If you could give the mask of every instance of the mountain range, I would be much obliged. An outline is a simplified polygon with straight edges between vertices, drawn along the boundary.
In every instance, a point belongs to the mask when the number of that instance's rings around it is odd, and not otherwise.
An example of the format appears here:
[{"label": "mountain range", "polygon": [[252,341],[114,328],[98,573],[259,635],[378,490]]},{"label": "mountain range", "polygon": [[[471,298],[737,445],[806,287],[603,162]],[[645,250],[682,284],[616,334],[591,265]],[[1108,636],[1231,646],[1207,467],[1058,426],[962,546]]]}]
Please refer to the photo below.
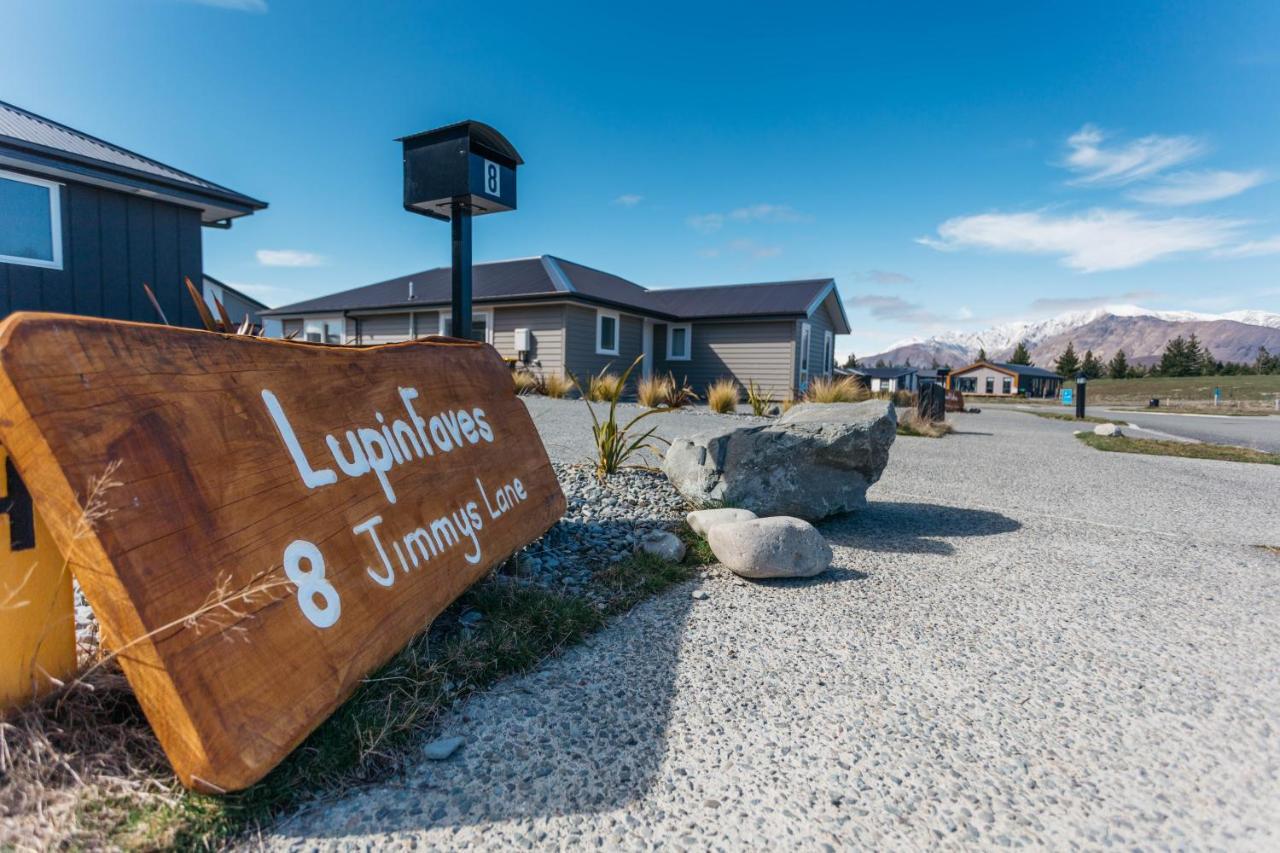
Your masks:
[{"label": "mountain range", "polygon": [[1080,357],[1090,348],[1098,358],[1106,359],[1122,348],[1131,362],[1149,364],[1158,361],[1169,339],[1193,334],[1220,361],[1253,362],[1261,346],[1273,353],[1280,352],[1280,314],[1254,310],[1236,311],[1222,314],[1152,310],[1133,305],[1113,305],[1082,311],[1068,312],[1045,320],[1008,323],[977,332],[949,332],[927,338],[906,340],[883,352],[859,359],[862,363],[873,364],[880,360],[890,364],[910,363],[919,366],[934,363],[956,367],[973,362],[982,348],[992,360],[1007,360],[1019,341],[1026,341],[1034,363],[1049,367],[1071,341]]}]

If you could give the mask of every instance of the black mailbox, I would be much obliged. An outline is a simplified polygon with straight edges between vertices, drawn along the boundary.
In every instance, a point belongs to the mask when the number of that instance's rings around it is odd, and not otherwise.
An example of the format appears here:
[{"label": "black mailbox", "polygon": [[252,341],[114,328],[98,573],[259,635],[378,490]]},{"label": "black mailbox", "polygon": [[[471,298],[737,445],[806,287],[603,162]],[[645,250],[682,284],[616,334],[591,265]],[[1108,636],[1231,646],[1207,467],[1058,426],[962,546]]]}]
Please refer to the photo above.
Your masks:
[{"label": "black mailbox", "polygon": [[407,210],[441,220],[451,220],[456,205],[472,216],[514,210],[516,206],[516,168],[524,162],[510,142],[494,128],[477,121],[465,121],[401,138],[404,160],[404,206]]}]

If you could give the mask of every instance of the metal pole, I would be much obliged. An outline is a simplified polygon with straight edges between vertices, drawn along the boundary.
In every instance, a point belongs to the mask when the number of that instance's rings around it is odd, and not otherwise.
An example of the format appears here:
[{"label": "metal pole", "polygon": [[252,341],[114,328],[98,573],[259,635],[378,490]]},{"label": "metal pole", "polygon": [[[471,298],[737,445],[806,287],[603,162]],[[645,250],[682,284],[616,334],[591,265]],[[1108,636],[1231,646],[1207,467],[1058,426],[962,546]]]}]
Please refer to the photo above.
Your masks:
[{"label": "metal pole", "polygon": [[1075,388],[1076,418],[1081,419],[1085,418],[1086,396],[1087,381],[1078,381]]},{"label": "metal pole", "polygon": [[451,213],[452,251],[452,337],[468,339],[472,338],[472,266],[471,215],[465,203],[453,202]]}]

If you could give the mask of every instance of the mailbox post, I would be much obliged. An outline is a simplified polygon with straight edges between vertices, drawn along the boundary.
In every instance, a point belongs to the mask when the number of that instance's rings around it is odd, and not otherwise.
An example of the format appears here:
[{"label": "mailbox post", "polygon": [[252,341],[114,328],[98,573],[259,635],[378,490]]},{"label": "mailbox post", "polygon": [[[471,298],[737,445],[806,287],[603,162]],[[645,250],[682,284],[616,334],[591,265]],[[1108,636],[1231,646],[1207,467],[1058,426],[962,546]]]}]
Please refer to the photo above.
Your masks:
[{"label": "mailbox post", "polygon": [[524,161],[508,140],[492,127],[476,121],[465,121],[397,139],[402,143],[404,163],[404,208],[408,211],[451,223],[452,249],[452,337],[468,338],[472,337],[472,266],[471,217],[516,209],[516,170]]},{"label": "mailbox post", "polygon": [[1075,416],[1078,420],[1085,418],[1087,374],[1081,372],[1076,375],[1075,402],[1076,407]]}]

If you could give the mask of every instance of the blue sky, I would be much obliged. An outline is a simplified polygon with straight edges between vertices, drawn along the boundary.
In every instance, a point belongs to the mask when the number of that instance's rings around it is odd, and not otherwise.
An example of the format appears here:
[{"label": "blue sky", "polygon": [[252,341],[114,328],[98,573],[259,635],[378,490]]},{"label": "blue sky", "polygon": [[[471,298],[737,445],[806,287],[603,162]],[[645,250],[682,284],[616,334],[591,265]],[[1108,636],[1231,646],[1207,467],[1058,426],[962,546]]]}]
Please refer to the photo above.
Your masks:
[{"label": "blue sky", "polygon": [[856,331],[840,348],[867,355],[903,338],[1115,302],[1200,311],[1280,306],[1280,3],[918,3],[816,5],[388,2],[361,4],[299,0],[0,0],[7,26],[0,58],[0,98],[270,202],[270,208],[227,231],[205,231],[206,270],[275,305],[448,263],[448,227],[402,211],[398,136],[470,117],[504,131],[523,154],[519,211],[476,220],[476,260],[552,253],[658,287],[833,275],[839,283]]}]

